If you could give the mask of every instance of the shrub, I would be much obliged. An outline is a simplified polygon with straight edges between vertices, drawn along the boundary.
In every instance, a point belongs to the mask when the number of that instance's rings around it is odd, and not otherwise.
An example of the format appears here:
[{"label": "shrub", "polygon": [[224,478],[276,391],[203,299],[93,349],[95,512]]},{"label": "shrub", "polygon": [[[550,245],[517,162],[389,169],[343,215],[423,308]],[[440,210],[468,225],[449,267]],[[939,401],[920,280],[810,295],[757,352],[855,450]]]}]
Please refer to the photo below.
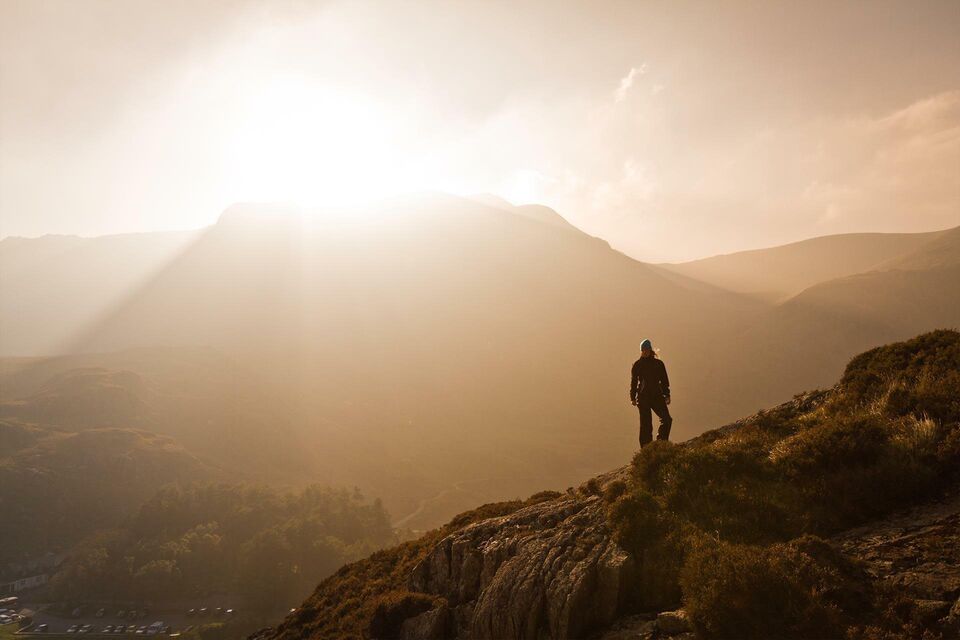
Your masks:
[{"label": "shrub", "polygon": [[401,624],[406,620],[431,610],[436,605],[434,597],[425,594],[406,591],[394,591],[382,595],[377,599],[369,625],[369,637],[381,640],[391,640],[400,637]]},{"label": "shrub", "polygon": [[866,588],[857,580],[854,568],[838,553],[832,552],[822,540],[806,538],[790,543],[763,547],[703,541],[689,551],[680,575],[685,607],[696,630],[704,636],[714,638],[840,638],[849,620],[836,600],[864,603],[869,601],[863,594]]},{"label": "shrub", "polygon": [[626,493],[628,489],[627,483],[621,480],[617,480],[610,483],[604,488],[603,496],[604,502],[611,503]]},{"label": "shrub", "polygon": [[636,555],[641,553],[652,544],[660,540],[666,531],[666,525],[661,507],[653,495],[642,488],[623,495],[617,499],[608,507],[607,517],[613,528],[613,537],[620,546]]},{"label": "shrub", "polygon": [[772,478],[773,466],[769,458],[769,448],[774,440],[761,428],[750,428],[704,443],[695,443],[679,446],[668,443],[655,443],[643,449],[634,459],[633,483],[641,490],[654,492],[662,500],[663,508],[689,521],[702,529],[730,539],[755,542],[790,538],[792,518],[783,505],[783,490]]},{"label": "shrub", "polygon": [[632,464],[632,478],[635,484],[645,487],[649,490],[658,492],[662,491],[670,479],[670,472],[676,459],[680,454],[680,450],[674,443],[667,441],[654,441],[635,454]]},{"label": "shrub", "polygon": [[541,491],[533,494],[526,500],[525,504],[528,505],[538,504],[544,502],[558,498],[562,495],[560,492],[547,490],[548,491]]},{"label": "shrub", "polygon": [[580,487],[580,492],[585,495],[601,495],[603,491],[602,487],[598,478],[594,477],[589,480]]}]

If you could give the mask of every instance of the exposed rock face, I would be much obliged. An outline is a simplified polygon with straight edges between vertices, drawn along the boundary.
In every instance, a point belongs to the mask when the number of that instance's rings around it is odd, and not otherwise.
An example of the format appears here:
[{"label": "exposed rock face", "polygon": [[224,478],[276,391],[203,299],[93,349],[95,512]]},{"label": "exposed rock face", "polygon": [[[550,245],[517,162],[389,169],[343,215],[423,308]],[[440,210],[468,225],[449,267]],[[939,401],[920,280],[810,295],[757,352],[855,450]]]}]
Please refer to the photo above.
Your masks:
[{"label": "exposed rock face", "polygon": [[960,631],[960,493],[955,493],[945,499],[910,510],[895,517],[851,530],[836,538],[844,552],[865,562],[869,574],[911,600],[916,617],[929,629],[939,628],[950,637],[956,637]]},{"label": "exposed rock face", "polygon": [[[413,590],[444,596],[449,603],[449,635],[462,638],[577,638],[610,625],[620,613],[633,568],[631,559],[611,538],[600,496],[569,494],[558,499],[525,508],[509,515],[476,523],[445,538],[415,569],[408,585]],[[424,616],[448,614],[433,611],[406,622],[403,630],[404,638],[431,638],[437,627]],[[624,469],[599,478],[600,487],[624,475]]]},{"label": "exposed rock face", "polygon": [[[603,640],[629,640],[694,637],[684,611],[664,612],[654,616],[624,615],[628,583],[639,569],[611,538],[604,516],[602,499],[594,495],[568,494],[560,498],[528,507],[509,515],[478,522],[443,539],[416,568],[408,581],[410,589],[445,597],[449,604],[405,621],[400,636],[406,640],[510,638],[549,639],[594,637],[601,632]],[[948,498],[844,533],[834,539],[847,554],[866,562],[869,574],[911,598],[916,618],[954,638],[960,627],[960,493]],[[600,489],[615,479],[625,479],[625,468],[598,478]]]}]

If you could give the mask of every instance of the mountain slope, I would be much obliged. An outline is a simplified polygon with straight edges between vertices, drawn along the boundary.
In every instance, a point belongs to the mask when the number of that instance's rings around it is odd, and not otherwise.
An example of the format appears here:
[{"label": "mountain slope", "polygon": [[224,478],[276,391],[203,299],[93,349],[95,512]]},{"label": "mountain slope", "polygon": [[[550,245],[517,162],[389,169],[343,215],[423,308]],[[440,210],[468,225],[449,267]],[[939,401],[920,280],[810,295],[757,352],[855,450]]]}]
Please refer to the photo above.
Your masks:
[{"label": "mountain slope", "polygon": [[[418,529],[436,525],[467,505],[533,491],[545,481],[561,486],[614,465],[636,445],[636,413],[626,400],[627,375],[641,337],[649,336],[661,347],[673,381],[674,440],[785,398],[795,389],[829,384],[858,349],[952,323],[953,283],[918,269],[909,288],[917,318],[893,324],[860,312],[866,304],[882,306],[866,295],[860,309],[841,312],[858,297],[848,294],[825,309],[805,303],[772,306],[627,257],[573,227],[548,208],[434,195],[395,199],[364,210],[309,216],[278,205],[236,205],[72,342],[69,357],[22,361],[0,383],[4,398],[19,402],[38,393],[49,378],[73,368],[100,367],[139,374],[148,391],[137,426],[173,436],[198,453],[216,452],[218,462],[259,474],[283,471],[286,481],[356,485],[382,498],[400,523]],[[871,260],[888,247],[882,242],[869,251]],[[219,358],[192,358],[204,348]],[[88,278],[83,262],[71,267]]]},{"label": "mountain slope", "polygon": [[[736,411],[735,382],[710,376],[697,364],[710,345],[756,310],[756,304],[723,292],[691,287],[610,249],[605,242],[583,234],[546,209],[523,207],[507,210],[457,198],[433,196],[391,201],[348,221],[337,217],[302,218],[272,207],[235,207],[73,346],[73,351],[88,353],[134,348],[212,347],[234,359],[243,370],[256,372],[279,424],[299,426],[294,437],[316,459],[316,468],[337,471],[326,483],[358,482],[370,494],[381,495],[398,518],[405,518],[422,500],[439,495],[457,482],[469,484],[473,495],[487,500],[536,487],[546,474],[559,483],[606,467],[632,447],[635,412],[625,399],[629,371],[640,336],[651,335],[670,348],[670,366],[685,373],[676,378],[675,393],[686,400],[676,436],[690,435],[720,411]],[[447,517],[463,506],[450,503],[431,518]]]},{"label": "mountain slope", "polygon": [[960,326],[960,228],[955,228],[939,235],[932,241],[901,257],[887,262],[878,269],[848,277],[821,283],[804,291],[786,304],[788,311],[804,307],[837,316],[847,315],[874,320],[896,331],[913,332],[919,328],[935,326]]},{"label": "mountain slope", "polygon": [[775,247],[716,256],[684,263],[657,265],[663,268],[728,290],[757,296],[772,300],[782,300],[818,283],[872,270],[898,257],[907,255],[944,234],[939,232],[898,234],[870,233],[844,234],[819,237]]},{"label": "mountain slope", "polygon": [[[258,638],[555,638],[582,637],[647,638],[670,636],[693,627],[698,637],[855,637],[914,638],[926,631],[954,638],[960,629],[960,569],[948,559],[960,557],[960,540],[951,526],[960,516],[958,465],[960,452],[960,332],[940,331],[864,353],[852,361],[835,389],[799,396],[793,401],[681,444],[656,443],[638,454],[631,465],[595,479],[565,494],[540,494],[527,501],[489,505],[415,541],[346,567],[320,584],[314,594],[277,628],[260,632]],[[898,509],[925,504],[908,535],[897,534]],[[683,604],[685,614],[656,614]]]},{"label": "mountain slope", "polygon": [[196,231],[112,235],[93,238],[71,236],[46,236],[34,239],[7,237],[0,242],[0,356],[58,354],[82,330],[97,320],[170,260],[195,237]]},{"label": "mountain slope", "polygon": [[743,375],[748,384],[743,394],[753,393],[757,407],[776,394],[786,385],[797,388],[829,385],[850,356],[875,344],[901,340],[932,329],[960,327],[960,227],[939,234],[905,255],[888,261],[874,270],[819,283],[784,301],[759,313],[752,321],[745,323],[726,345],[719,345],[715,356]]}]

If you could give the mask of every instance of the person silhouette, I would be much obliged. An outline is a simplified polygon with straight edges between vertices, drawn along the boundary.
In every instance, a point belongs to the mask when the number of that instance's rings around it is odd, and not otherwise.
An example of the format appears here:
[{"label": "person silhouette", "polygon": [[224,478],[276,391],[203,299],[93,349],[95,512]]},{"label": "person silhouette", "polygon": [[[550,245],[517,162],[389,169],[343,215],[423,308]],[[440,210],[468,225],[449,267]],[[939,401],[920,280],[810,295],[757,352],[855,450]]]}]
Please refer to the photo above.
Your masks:
[{"label": "person silhouette", "polygon": [[630,398],[633,405],[637,406],[640,414],[640,429],[639,440],[641,448],[652,441],[652,411],[656,413],[660,421],[656,440],[668,440],[673,420],[667,406],[671,401],[669,381],[664,363],[657,355],[650,340],[645,338],[641,344],[641,356],[633,365],[631,372]]}]

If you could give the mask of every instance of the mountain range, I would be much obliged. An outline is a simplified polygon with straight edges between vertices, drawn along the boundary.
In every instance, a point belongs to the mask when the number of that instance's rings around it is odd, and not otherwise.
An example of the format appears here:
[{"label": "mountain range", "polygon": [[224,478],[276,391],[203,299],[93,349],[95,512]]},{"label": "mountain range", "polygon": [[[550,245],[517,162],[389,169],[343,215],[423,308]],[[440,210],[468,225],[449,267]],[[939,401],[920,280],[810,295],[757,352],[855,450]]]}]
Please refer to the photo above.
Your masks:
[{"label": "mountain range", "polygon": [[678,265],[652,265],[628,257],[574,227],[547,207],[433,194],[393,199],[344,215],[311,215],[279,205],[235,205],[224,212],[217,224],[197,232],[78,238],[3,239],[0,244],[0,354],[0,415],[70,429],[128,425],[171,437],[207,461],[267,481],[347,483],[382,498],[396,520],[414,529],[435,525],[469,504],[571,483],[622,461],[636,446],[636,416],[627,399],[630,367],[642,337],[652,337],[668,367],[673,385],[674,439],[684,439],[806,388],[830,384],[857,350],[936,328],[960,325],[957,267],[960,229],[920,234],[852,234]]}]

